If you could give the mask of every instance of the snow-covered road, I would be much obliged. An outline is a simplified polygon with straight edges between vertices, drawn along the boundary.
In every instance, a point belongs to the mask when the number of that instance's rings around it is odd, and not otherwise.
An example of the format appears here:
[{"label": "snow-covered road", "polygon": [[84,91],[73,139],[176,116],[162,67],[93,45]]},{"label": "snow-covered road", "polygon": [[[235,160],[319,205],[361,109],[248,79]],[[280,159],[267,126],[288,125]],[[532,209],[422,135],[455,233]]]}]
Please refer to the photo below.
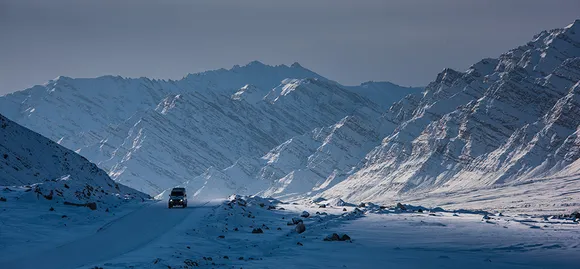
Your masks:
[{"label": "snow-covered road", "polygon": [[17,268],[41,268],[46,269],[53,268],[58,269],[75,268],[110,259],[140,248],[171,230],[192,214],[203,216],[211,207],[206,204],[192,204],[187,208],[177,208],[169,210],[164,201],[146,206],[111,222],[103,226],[94,234],[54,248],[36,253],[28,253],[24,256],[5,262],[0,262],[0,268],[6,269]]}]

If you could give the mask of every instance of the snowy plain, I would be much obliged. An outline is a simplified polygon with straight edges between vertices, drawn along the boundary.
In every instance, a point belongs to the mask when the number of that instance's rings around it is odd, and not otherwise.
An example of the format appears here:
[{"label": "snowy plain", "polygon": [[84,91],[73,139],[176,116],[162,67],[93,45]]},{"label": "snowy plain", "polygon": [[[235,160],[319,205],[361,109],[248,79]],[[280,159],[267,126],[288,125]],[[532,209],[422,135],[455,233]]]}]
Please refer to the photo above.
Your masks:
[{"label": "snowy plain", "polygon": [[[203,202],[190,201],[190,207],[167,209],[165,201],[155,201],[132,205],[107,214],[101,213],[73,212],[81,209],[62,206],[50,212],[44,208],[32,209],[28,207],[26,212],[18,211],[0,204],[2,212],[11,212],[13,218],[18,214],[26,214],[39,221],[33,225],[21,225],[18,239],[2,237],[4,244],[11,245],[0,253],[0,268],[263,268],[575,268],[580,260],[580,227],[578,220],[570,219],[464,211],[446,211],[408,206],[405,211],[396,206],[381,206],[370,203],[357,206],[339,201],[303,201],[299,203],[284,203],[270,198],[233,196],[228,199]],[[323,241],[331,233],[348,234],[350,241]],[[303,221],[307,230],[297,234],[293,219]],[[14,244],[37,238],[36,244]],[[251,233],[259,227],[263,233]],[[63,212],[71,217],[61,219]],[[22,246],[32,247],[24,252]],[[310,214],[304,218],[304,211]]]}]

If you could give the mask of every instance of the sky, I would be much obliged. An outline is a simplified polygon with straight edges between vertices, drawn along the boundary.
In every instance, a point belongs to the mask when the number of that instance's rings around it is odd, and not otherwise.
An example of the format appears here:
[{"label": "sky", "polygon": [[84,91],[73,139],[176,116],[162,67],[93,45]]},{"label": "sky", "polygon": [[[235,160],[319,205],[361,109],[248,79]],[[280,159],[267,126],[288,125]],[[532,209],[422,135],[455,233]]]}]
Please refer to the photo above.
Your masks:
[{"label": "sky", "polygon": [[484,57],[496,57],[510,49],[526,43],[542,30],[564,27],[580,17],[580,0],[394,0],[285,0],[206,1],[182,0],[159,1],[147,0],[88,1],[84,0],[0,0],[0,95],[44,83],[61,75],[72,77],[95,77],[103,75],[120,75],[126,77],[145,77],[165,79],[178,79],[190,73],[242,65],[254,60],[273,65],[296,62],[328,78],[347,85],[355,85],[365,81],[389,81],[406,86],[423,86],[435,79],[438,72],[448,67],[463,70]]}]

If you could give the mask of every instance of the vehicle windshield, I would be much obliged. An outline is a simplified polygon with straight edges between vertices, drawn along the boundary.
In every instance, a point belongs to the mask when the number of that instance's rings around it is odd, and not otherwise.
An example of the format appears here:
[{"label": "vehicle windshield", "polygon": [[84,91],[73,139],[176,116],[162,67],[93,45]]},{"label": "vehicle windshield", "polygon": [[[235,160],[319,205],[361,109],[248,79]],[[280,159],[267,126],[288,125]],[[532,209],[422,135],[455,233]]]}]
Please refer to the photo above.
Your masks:
[{"label": "vehicle windshield", "polygon": [[170,195],[171,196],[184,196],[184,193],[182,192],[176,191],[172,191]]}]

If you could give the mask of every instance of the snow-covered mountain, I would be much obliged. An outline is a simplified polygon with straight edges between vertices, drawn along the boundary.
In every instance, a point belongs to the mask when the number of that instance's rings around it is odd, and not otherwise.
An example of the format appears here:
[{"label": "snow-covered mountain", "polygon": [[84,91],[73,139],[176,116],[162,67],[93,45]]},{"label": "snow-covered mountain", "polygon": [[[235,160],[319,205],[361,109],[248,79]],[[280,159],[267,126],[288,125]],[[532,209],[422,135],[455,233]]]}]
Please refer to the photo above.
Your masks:
[{"label": "snow-covered mountain", "polygon": [[[211,169],[188,183],[191,188],[200,191],[195,194],[214,196],[226,190],[238,193],[259,193],[266,196],[283,197],[289,195],[321,196],[352,201],[372,201],[391,202],[400,199],[422,202],[416,197],[424,197],[433,205],[455,195],[465,202],[479,190],[504,188],[523,190],[526,183],[549,182],[518,193],[518,202],[523,193],[534,193],[535,198],[555,202],[551,206],[580,206],[569,191],[580,187],[580,175],[573,172],[573,163],[579,159],[580,141],[578,137],[580,110],[578,93],[580,77],[580,40],[577,33],[580,22],[576,22],[566,28],[542,32],[532,42],[501,55],[499,59],[484,59],[462,72],[446,69],[421,93],[413,92],[397,102],[384,115],[360,109],[336,123],[289,139],[259,158],[243,159],[223,170]],[[366,83],[361,86],[367,98],[375,100],[379,96],[371,83]],[[551,188],[558,189],[548,195],[540,195]],[[553,198],[561,193],[567,193],[563,200]],[[523,207],[530,204],[509,201]]]},{"label": "snow-covered mountain", "polygon": [[[541,32],[530,42],[493,59],[483,59],[464,72],[445,69],[425,89],[401,87],[390,83],[369,82],[356,86],[344,86],[322,77],[298,64],[274,66],[253,62],[245,66],[193,74],[176,81],[104,77],[93,79],[74,79],[61,77],[44,85],[0,97],[0,110],[23,124],[75,150],[107,171],[113,179],[151,194],[158,194],[173,186],[186,184],[196,198],[213,198],[235,193],[282,197],[297,196],[322,196],[328,198],[341,198],[350,202],[408,200],[443,201],[445,197],[462,197],[492,189],[512,189],[536,182],[551,182],[536,189],[544,191],[553,186],[579,186],[577,162],[580,156],[579,126],[580,122],[579,93],[580,85],[580,20],[564,28]],[[566,192],[555,189],[553,195]]]},{"label": "snow-covered mountain", "polygon": [[0,115],[0,184],[5,192],[13,192],[12,188],[23,186],[28,193],[18,198],[21,199],[39,199],[82,204],[93,202],[99,205],[105,204],[112,206],[137,197],[139,201],[149,196],[112,181],[105,172],[83,157],[34,132],[23,127]]},{"label": "snow-covered mountain", "polygon": [[[428,85],[423,95],[411,95],[393,106],[385,116],[398,124],[395,130],[383,140],[382,144],[371,151],[365,158],[361,169],[323,194],[324,196],[355,200],[385,200],[400,196],[415,197],[436,193],[452,196],[454,192],[467,190],[473,195],[481,188],[531,182],[533,178],[548,177],[562,170],[570,170],[569,166],[580,158],[580,142],[578,138],[580,123],[580,19],[567,27],[539,33],[531,42],[505,53],[497,59],[485,59],[473,65],[465,73],[447,69],[438,75],[436,80]],[[572,178],[578,188],[580,184],[580,174],[566,174],[568,181]],[[553,190],[555,194],[568,192],[565,190]]]},{"label": "snow-covered mountain", "polygon": [[308,133],[315,129],[333,125],[345,117],[354,115],[359,110],[370,111],[375,119],[400,96],[421,89],[401,87],[388,83],[371,82],[358,86],[346,87],[322,77],[296,63],[290,66],[268,66],[258,62],[252,62],[247,65],[188,75],[179,81],[150,80],[146,78],[132,79],[109,76],[92,79],[76,79],[60,77],[43,85],[0,97],[0,111],[21,124],[32,129],[77,152],[100,166],[115,180],[150,194],[157,194],[166,189],[192,179],[209,169],[222,170],[236,163],[241,159],[259,158],[288,139]]}]

